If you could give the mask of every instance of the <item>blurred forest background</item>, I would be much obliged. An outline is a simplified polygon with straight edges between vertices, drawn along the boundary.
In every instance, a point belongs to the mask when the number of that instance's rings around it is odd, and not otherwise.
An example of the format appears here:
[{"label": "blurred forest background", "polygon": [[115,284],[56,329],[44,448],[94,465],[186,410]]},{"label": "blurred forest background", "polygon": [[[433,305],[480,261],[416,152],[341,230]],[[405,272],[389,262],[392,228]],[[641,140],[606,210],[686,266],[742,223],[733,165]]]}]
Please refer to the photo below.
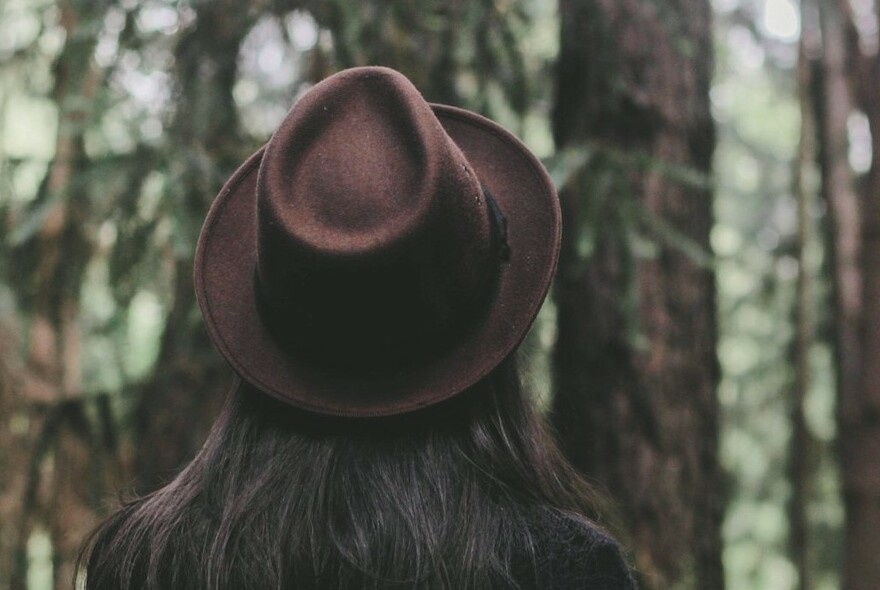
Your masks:
[{"label": "blurred forest background", "polygon": [[486,113],[520,135],[545,161],[560,190],[566,227],[557,285],[524,348],[532,387],[573,463],[616,500],[624,539],[644,589],[877,590],[880,586],[880,67],[877,0],[397,0],[1,0],[0,5],[0,590],[69,588],[76,551],[84,535],[123,495],[154,490],[192,456],[204,437],[231,375],[204,333],[191,288],[193,248],[206,210],[226,177],[267,138],[302,90],[334,71],[353,65],[382,64],[402,70],[432,99]]}]

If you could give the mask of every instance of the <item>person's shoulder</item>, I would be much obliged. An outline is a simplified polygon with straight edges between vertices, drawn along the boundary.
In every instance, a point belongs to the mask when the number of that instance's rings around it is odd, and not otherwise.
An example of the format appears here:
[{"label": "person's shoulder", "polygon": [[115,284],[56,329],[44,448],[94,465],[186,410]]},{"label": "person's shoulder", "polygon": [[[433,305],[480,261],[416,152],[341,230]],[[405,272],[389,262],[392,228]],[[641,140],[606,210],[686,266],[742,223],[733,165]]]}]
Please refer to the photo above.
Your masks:
[{"label": "person's shoulder", "polygon": [[532,513],[528,518],[531,537],[530,561],[534,563],[535,587],[548,590],[635,590],[636,586],[618,543],[607,533],[584,518],[547,509]]}]

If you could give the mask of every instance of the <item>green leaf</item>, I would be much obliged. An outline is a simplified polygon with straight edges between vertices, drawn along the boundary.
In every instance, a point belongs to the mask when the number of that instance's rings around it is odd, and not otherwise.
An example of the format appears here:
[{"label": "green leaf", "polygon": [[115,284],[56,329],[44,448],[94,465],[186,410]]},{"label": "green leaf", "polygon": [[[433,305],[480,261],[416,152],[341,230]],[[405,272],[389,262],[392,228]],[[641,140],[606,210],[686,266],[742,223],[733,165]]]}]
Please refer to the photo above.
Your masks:
[{"label": "green leaf", "polygon": [[572,178],[573,178],[587,166],[591,159],[593,152],[588,145],[580,145],[572,147],[565,148],[544,159],[544,163],[557,190],[563,190]]},{"label": "green leaf", "polygon": [[715,264],[715,259],[712,252],[684,233],[670,224],[657,214],[641,205],[640,210],[640,220],[665,243],[682,253],[702,268],[713,268]]}]

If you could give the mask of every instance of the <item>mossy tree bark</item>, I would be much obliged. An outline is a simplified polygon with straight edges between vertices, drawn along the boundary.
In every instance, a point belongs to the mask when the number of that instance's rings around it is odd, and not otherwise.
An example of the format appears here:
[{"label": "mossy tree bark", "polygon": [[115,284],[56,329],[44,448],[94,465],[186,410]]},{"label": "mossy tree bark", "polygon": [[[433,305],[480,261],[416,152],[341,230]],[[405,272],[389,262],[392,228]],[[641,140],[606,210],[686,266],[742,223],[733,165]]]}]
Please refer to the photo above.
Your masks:
[{"label": "mossy tree bark", "polygon": [[551,414],[567,455],[585,474],[601,483],[619,504],[643,588],[723,588],[720,529],[724,504],[718,460],[718,427],[715,284],[709,253],[709,234],[712,223],[712,195],[708,179],[716,136],[708,103],[712,63],[711,10],[707,0],[561,0],[562,23],[554,129],[557,148],[586,149],[586,163],[561,192],[564,223],[563,251],[555,291],[558,307],[558,340],[554,357],[556,391]]}]

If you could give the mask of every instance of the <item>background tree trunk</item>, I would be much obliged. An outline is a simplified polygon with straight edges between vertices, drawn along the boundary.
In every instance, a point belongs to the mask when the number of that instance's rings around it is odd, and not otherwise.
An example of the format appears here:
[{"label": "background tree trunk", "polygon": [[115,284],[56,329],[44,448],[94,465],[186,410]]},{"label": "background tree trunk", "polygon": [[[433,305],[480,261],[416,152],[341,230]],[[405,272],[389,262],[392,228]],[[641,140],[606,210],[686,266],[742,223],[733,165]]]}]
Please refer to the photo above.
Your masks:
[{"label": "background tree trunk", "polygon": [[789,443],[787,474],[791,489],[787,507],[789,531],[788,537],[790,558],[797,572],[797,590],[811,590],[814,586],[814,556],[809,513],[816,474],[816,442],[808,426],[805,402],[812,385],[811,353],[814,347],[816,317],[813,285],[815,274],[811,255],[813,243],[814,221],[811,213],[816,195],[811,181],[817,160],[813,80],[814,58],[821,52],[816,8],[810,0],[801,0],[801,34],[798,50],[797,81],[798,95],[801,116],[799,141],[793,167],[792,192],[797,204],[797,233],[795,237],[794,252],[798,264],[793,311],[793,332],[790,355],[793,374],[789,399],[791,432]]},{"label": "background tree trunk", "polygon": [[58,4],[58,21],[65,34],[65,42],[54,62],[51,97],[59,115],[53,155],[30,212],[40,219],[33,232],[16,241],[13,258],[25,287],[19,293],[19,305],[31,313],[21,324],[27,349],[23,365],[16,372],[17,379],[5,394],[6,410],[18,426],[8,426],[7,437],[29,453],[8,466],[9,506],[15,515],[16,529],[11,531],[13,562],[8,584],[12,590],[27,588],[28,546],[36,530],[49,541],[52,579],[56,588],[69,588],[73,580],[75,559],[82,539],[97,520],[101,507],[101,500],[116,472],[114,450],[103,444],[100,412],[97,420],[90,419],[90,413],[107,401],[99,393],[82,391],[80,289],[94,243],[87,226],[90,196],[80,175],[90,166],[84,137],[93,116],[93,101],[102,82],[102,73],[91,59],[97,40],[96,27],[107,11],[108,3],[68,1]]},{"label": "background tree trunk", "polygon": [[[847,0],[822,5],[823,67],[823,87],[824,99],[820,113],[826,148],[822,153],[823,187],[832,217],[831,237],[833,257],[836,322],[836,350],[838,373],[838,440],[845,512],[842,579],[845,590],[866,590],[880,587],[880,423],[880,310],[880,85],[880,55],[863,53],[853,13]],[[856,187],[848,158],[848,121],[856,104],[868,118],[872,141],[872,161],[864,182]],[[874,1],[873,24],[877,26],[877,5]]]},{"label": "background tree trunk", "polygon": [[567,454],[583,472],[606,487],[622,509],[643,587],[719,589],[723,587],[720,528],[724,503],[717,455],[718,425],[715,298],[714,276],[707,260],[712,219],[712,195],[704,178],[710,170],[716,134],[708,105],[712,58],[710,5],[704,0],[661,1],[633,0],[560,1],[562,23],[554,133],[558,148],[587,145],[589,162],[562,192],[564,243],[555,294],[558,302],[558,339],[554,357],[556,388],[552,417]]},{"label": "background tree trunk", "polygon": [[174,255],[174,298],[161,341],[156,371],[139,394],[140,403],[137,410],[135,467],[138,489],[148,491],[168,480],[193,456],[202,443],[223,399],[223,391],[232,381],[232,372],[213,349],[196,306],[192,278],[194,249],[206,210],[232,171],[258,146],[247,141],[240,133],[238,115],[232,93],[236,79],[240,45],[259,14],[246,3],[235,0],[223,0],[195,5],[195,24],[180,37],[174,50],[173,80],[177,98],[173,121],[168,130],[168,167],[177,184],[166,198],[170,199],[181,227],[181,238],[187,245]]}]

